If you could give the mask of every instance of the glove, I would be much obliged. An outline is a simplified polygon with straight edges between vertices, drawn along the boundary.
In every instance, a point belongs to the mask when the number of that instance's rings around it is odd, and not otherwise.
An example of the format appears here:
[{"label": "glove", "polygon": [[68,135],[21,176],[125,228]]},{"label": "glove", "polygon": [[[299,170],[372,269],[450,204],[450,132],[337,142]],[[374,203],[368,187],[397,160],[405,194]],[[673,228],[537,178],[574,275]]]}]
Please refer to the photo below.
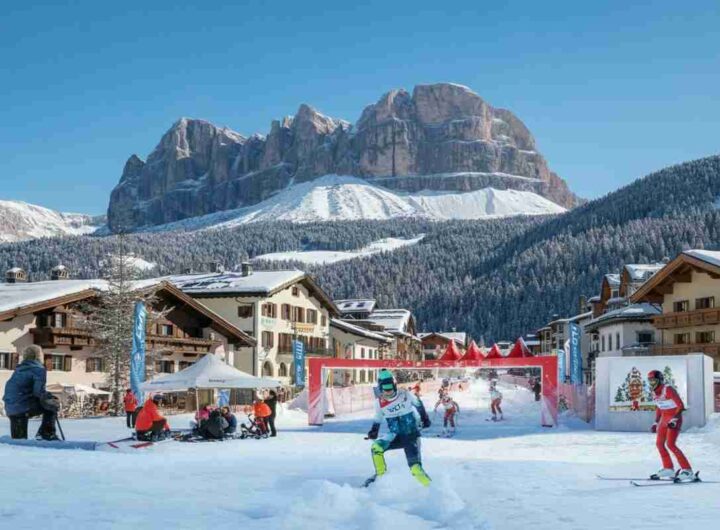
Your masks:
[{"label": "glove", "polygon": [[677,429],[678,427],[678,419],[676,418],[672,418],[668,423],[668,428],[671,429]]},{"label": "glove", "polygon": [[431,426],[431,422],[429,418],[429,417],[425,416],[427,417],[423,418],[421,424],[423,429],[426,429],[430,427]]},{"label": "glove", "polygon": [[650,429],[652,433],[656,433],[657,431],[658,426],[657,423],[653,423],[653,424]]},{"label": "glove", "polygon": [[371,429],[367,434],[367,438],[370,439],[374,440],[378,438],[379,431],[380,425],[378,424],[373,424],[372,428]]}]

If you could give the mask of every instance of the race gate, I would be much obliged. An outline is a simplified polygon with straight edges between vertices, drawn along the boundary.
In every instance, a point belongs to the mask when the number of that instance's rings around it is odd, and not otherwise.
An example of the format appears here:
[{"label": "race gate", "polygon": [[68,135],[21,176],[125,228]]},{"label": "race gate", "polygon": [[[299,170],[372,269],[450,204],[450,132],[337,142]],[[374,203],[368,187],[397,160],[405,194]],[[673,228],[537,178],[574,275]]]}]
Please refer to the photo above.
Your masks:
[{"label": "race gate", "polygon": [[541,368],[541,389],[542,395],[541,424],[548,427],[557,426],[558,412],[558,375],[557,356],[542,356],[540,357],[488,359],[480,360],[456,361],[433,360],[429,361],[393,361],[329,358],[312,357],[308,359],[308,425],[320,425],[324,424],[325,400],[324,383],[327,379],[327,371],[335,369],[399,369],[416,370],[482,368]]}]

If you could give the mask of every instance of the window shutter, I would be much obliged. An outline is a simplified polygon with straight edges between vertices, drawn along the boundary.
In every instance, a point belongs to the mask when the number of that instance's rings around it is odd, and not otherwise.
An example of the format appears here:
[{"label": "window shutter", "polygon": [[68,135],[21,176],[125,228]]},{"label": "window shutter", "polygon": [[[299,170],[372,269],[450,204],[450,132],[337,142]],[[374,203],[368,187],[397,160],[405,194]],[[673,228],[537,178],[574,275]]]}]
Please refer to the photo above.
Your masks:
[{"label": "window shutter", "polygon": [[72,356],[68,355],[64,357],[64,371],[68,372],[72,371]]},{"label": "window shutter", "polygon": [[10,369],[14,370],[17,366],[19,362],[19,354],[16,352],[10,354]]},{"label": "window shutter", "polygon": [[94,358],[89,358],[85,360],[86,372],[88,373],[93,371]]},{"label": "window shutter", "polygon": [[44,365],[47,371],[52,371],[52,365],[53,367],[52,358],[51,354],[44,357]]}]

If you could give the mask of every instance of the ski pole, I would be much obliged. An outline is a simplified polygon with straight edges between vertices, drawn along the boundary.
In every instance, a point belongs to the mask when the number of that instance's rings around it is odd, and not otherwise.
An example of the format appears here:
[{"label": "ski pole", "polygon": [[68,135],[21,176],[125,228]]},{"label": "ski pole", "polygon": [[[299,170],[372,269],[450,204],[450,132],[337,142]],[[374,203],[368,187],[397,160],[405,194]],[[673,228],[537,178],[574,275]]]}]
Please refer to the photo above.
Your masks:
[{"label": "ski pole", "polygon": [[57,426],[61,435],[61,438],[64,442],[65,440],[65,436],[60,423],[59,419],[60,418],[56,416],[56,420]]}]

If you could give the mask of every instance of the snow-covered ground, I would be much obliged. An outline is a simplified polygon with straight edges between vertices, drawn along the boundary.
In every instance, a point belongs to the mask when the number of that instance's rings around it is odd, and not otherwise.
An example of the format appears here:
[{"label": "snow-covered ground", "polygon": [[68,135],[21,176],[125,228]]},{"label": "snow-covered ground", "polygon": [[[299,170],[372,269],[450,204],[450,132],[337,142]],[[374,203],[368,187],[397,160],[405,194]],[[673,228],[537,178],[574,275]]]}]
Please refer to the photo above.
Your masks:
[{"label": "snow-covered ground", "polygon": [[[20,448],[0,444],[0,483],[2,487],[0,527],[17,529],[34,528],[136,528],[350,529],[417,530],[436,528],[521,530],[602,529],[715,528],[720,517],[720,483],[636,488],[627,483],[596,480],[595,474],[644,477],[659,467],[652,434],[595,432],[574,418],[564,418],[559,429],[540,428],[537,404],[526,389],[503,388],[506,422],[489,423],[487,389],[483,381],[464,393],[454,394],[462,407],[458,435],[452,439],[439,438],[440,412],[423,441],[424,466],[434,481],[428,489],[419,485],[409,475],[402,450],[387,453],[389,473],[368,489],[359,486],[372,472],[368,441],[363,439],[371,423],[368,411],[330,420],[322,427],[307,427],[305,416],[298,411],[281,411],[278,438],[199,444],[170,442],[131,454]],[[681,434],[680,445],[706,478],[720,479],[720,418],[716,414],[708,427]],[[67,438],[108,440],[125,435],[124,418],[63,421]],[[170,418],[173,425],[185,427],[187,416]],[[8,432],[7,421],[0,419],[0,435]],[[425,400],[433,418],[434,395]]]},{"label": "snow-covered ground", "polygon": [[407,246],[417,244],[424,238],[424,234],[417,237],[409,239],[395,238],[387,238],[376,241],[362,248],[352,251],[295,251],[271,253],[257,256],[253,259],[260,260],[278,261],[293,260],[308,264],[328,264],[368,256],[379,253],[392,251]]},{"label": "snow-covered ground", "polygon": [[101,219],[82,214],[62,213],[39,206],[20,201],[14,201],[0,200],[0,243],[21,241],[35,238],[90,234],[97,230],[102,223]]},{"label": "snow-covered ground", "polygon": [[216,229],[229,228],[248,223],[266,221],[288,221],[298,223],[319,221],[378,220],[398,218],[419,218],[439,220],[458,219],[481,219],[523,215],[540,215],[563,213],[565,209],[551,201],[530,191],[506,190],[488,188],[467,192],[423,191],[415,193],[406,193],[389,189],[360,178],[346,176],[328,175],[311,181],[292,185],[262,202],[248,207],[219,212],[144,229],[150,231]]}]

